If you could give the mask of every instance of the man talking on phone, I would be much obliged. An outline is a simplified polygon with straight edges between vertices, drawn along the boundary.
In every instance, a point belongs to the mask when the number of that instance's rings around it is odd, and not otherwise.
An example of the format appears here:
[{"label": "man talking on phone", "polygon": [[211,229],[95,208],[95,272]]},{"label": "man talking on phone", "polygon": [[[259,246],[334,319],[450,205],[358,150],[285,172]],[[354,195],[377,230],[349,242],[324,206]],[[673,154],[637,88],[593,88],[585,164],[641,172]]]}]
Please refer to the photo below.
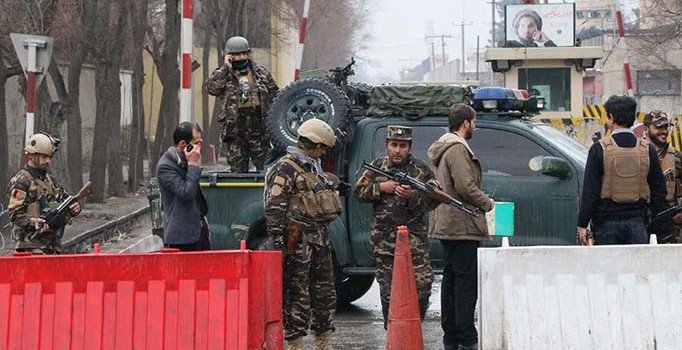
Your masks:
[{"label": "man talking on phone", "polygon": [[227,40],[225,47],[225,54],[223,64],[213,72],[206,82],[206,88],[208,93],[222,98],[219,122],[221,126],[221,139],[226,144],[227,152],[227,160],[231,172],[248,172],[250,159],[257,172],[263,170],[269,145],[269,139],[265,131],[265,118],[271,102],[278,89],[278,87],[269,71],[250,58],[251,47],[248,41],[243,37],[235,36]]},{"label": "man talking on phone", "polygon": [[201,150],[203,141],[201,137],[201,130],[197,124],[183,122],[175,130],[173,134],[174,145],[170,147],[161,157],[156,170],[160,188],[163,211],[164,247],[177,248],[182,251],[189,251],[210,250],[210,245],[208,227],[205,217],[208,210],[206,202],[199,185],[202,170],[201,165]]}]

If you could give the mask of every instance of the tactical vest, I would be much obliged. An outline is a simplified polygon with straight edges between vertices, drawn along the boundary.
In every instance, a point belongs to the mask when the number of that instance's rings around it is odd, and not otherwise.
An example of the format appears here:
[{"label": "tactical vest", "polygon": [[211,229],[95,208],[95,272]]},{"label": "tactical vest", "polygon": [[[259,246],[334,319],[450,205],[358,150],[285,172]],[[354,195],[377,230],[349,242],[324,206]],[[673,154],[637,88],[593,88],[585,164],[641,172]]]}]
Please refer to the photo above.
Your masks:
[{"label": "tactical vest", "polygon": [[51,209],[59,206],[59,202],[57,201],[59,193],[50,176],[48,174],[46,178],[47,179],[43,180],[37,178],[33,178],[28,193],[35,193],[35,201],[27,205],[27,215],[33,218],[39,217],[43,209]]},{"label": "tactical vest", "polygon": [[667,202],[671,202],[675,199],[676,195],[677,187],[677,169],[675,164],[676,160],[675,153],[668,150],[662,157],[659,156],[661,167],[666,183],[666,188],[667,192],[666,199]]},{"label": "tactical vest", "polygon": [[341,213],[341,202],[337,191],[329,185],[317,174],[313,172],[307,172],[297,163],[293,160],[285,157],[283,161],[292,166],[297,173],[295,180],[298,192],[293,195],[290,201],[290,209],[297,213],[316,222],[330,222],[336,219]]},{"label": "tactical vest", "polygon": [[247,94],[247,100],[241,100],[243,92],[242,86],[240,78],[244,76],[237,71],[234,72],[234,74],[237,78],[239,87],[241,92],[239,94],[240,98],[238,106],[238,109],[247,108],[255,108],[260,106],[260,96],[257,87],[254,83],[254,76],[250,68],[246,77],[248,79],[249,91]]},{"label": "tactical vest", "polygon": [[604,171],[602,182],[601,199],[610,199],[617,203],[634,203],[643,199],[648,199],[650,194],[647,179],[650,165],[649,160],[649,146],[648,142],[638,139],[635,147],[631,148],[619,147],[612,138],[599,140],[603,149]]}]

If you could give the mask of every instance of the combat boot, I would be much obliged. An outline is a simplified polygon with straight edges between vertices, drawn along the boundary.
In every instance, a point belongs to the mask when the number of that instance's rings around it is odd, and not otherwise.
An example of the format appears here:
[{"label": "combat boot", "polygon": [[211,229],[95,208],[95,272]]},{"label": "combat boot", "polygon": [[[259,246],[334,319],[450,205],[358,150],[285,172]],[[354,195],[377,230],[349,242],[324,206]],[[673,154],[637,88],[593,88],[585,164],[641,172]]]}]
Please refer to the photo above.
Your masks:
[{"label": "combat boot", "polygon": [[332,331],[330,330],[315,336],[314,345],[314,350],[333,350],[331,343],[331,341]]},{"label": "combat boot", "polygon": [[287,341],[287,350],[304,350],[304,337],[300,337],[295,339]]}]

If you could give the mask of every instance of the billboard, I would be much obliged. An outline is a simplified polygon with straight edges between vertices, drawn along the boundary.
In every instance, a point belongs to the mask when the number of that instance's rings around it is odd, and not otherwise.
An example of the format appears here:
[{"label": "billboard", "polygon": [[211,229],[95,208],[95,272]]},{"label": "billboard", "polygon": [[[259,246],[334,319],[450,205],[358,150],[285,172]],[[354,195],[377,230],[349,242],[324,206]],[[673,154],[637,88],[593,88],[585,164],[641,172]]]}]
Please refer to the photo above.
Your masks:
[{"label": "billboard", "polygon": [[575,46],[575,4],[522,4],[520,5],[507,5],[505,8],[505,47],[540,47]]}]

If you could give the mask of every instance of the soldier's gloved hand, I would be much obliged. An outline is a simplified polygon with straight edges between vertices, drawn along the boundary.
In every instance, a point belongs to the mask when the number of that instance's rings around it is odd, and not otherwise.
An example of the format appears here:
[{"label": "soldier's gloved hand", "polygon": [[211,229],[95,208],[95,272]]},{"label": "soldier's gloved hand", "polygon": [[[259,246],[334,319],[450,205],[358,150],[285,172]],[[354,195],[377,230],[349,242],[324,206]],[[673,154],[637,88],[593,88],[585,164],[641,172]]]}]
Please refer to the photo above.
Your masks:
[{"label": "soldier's gloved hand", "polygon": [[32,225],[35,229],[37,231],[40,233],[43,233],[49,230],[49,226],[45,220],[41,218],[31,218],[30,220]]},{"label": "soldier's gloved hand", "polygon": [[81,212],[81,208],[78,202],[75,202],[69,206],[69,208],[71,216],[75,216],[79,214]]}]

